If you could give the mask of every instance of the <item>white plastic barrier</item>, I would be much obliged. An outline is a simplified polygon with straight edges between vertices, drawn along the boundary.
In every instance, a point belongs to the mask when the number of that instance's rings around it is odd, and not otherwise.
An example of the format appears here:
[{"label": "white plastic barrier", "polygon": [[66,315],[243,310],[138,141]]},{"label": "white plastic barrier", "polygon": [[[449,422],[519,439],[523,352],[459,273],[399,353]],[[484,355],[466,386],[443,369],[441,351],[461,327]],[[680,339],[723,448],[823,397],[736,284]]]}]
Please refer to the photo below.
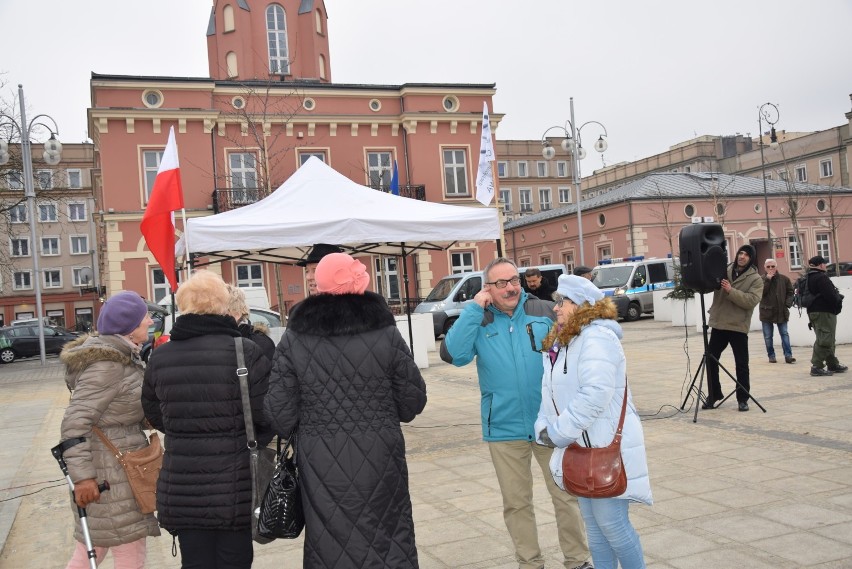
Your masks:
[{"label": "white plastic barrier", "polygon": [[[842,310],[837,319],[836,344],[847,344],[852,343],[852,318],[848,317],[851,311],[850,306],[852,302],[852,276],[830,277],[841,294],[845,297]],[[802,309],[801,316],[797,308],[791,308],[788,330],[792,346],[805,347],[812,347],[814,339],[814,332],[808,329],[809,321],[806,310]],[[762,330],[762,324],[759,319],[759,307],[755,307],[750,326],[750,331]],[[696,317],[696,328],[700,333],[702,325],[700,313],[700,303],[696,302],[694,309]],[[705,297],[705,309],[709,311],[713,297],[713,293],[707,293]],[[780,338],[776,327],[773,336],[775,346],[780,348],[781,344]],[[709,325],[709,313],[706,317]]]},{"label": "white plastic barrier", "polygon": [[[420,369],[428,368],[428,358],[427,351],[430,347],[434,350],[435,343],[433,329],[432,314],[411,314],[414,346],[412,350],[415,362]],[[403,338],[410,349],[408,327],[408,315],[395,316],[397,325]]]}]

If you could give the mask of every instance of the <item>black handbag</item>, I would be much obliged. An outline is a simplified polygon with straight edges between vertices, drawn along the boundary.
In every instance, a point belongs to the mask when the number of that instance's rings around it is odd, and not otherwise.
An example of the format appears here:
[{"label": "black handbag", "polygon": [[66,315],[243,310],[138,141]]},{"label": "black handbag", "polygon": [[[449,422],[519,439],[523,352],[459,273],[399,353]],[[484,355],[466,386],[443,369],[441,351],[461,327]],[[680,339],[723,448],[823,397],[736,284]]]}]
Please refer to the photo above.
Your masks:
[{"label": "black handbag", "polygon": [[251,519],[252,539],[262,545],[271,542],[274,538],[264,537],[258,531],[258,518],[260,506],[277,464],[277,455],[276,451],[267,447],[258,448],[251,409],[248,382],[248,370],[245,365],[242,337],[234,338],[238,365],[237,372],[240,388],[249,456],[252,488]]},{"label": "black handbag", "polygon": [[258,532],[261,536],[273,539],[277,538],[294,539],[300,535],[305,524],[296,458],[297,446],[295,432],[289,438],[287,443],[279,455],[278,462],[260,507],[258,523]]}]

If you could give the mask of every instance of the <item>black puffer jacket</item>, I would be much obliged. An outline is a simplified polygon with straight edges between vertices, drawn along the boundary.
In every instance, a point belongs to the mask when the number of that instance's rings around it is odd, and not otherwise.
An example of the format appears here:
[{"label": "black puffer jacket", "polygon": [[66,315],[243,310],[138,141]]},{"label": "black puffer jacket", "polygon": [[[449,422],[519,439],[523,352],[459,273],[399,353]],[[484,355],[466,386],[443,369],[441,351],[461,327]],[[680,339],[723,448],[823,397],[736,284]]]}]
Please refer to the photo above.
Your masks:
[{"label": "black puffer jacket", "polygon": [[370,292],[360,295],[320,295],[308,298],[292,313],[284,336],[277,349],[266,402],[266,411],[279,435],[287,435],[298,423],[299,465],[306,521],[303,568],[307,569],[418,568],[403,434],[399,423],[411,421],[423,410],[426,402],[425,384],[383,298]]},{"label": "black puffer jacket", "polygon": [[842,303],[843,297],[835,286],[826,272],[820,269],[814,268],[810,268],[807,274],[808,276],[807,282],[810,290],[815,296],[811,305],[807,309],[808,314],[812,313],[823,312],[838,315],[842,310]]},{"label": "black puffer jacket", "polygon": [[[240,336],[235,320],[228,316],[186,314],[177,318],[171,333],[171,341],[153,351],[145,373],[142,395],[144,413],[154,427],[165,433],[165,455],[157,489],[158,518],[161,526],[171,532],[186,529],[235,530],[250,528],[251,483],[248,452],[239,386],[236,374],[237,364],[234,338]],[[263,399],[267,389],[270,363],[254,342],[244,342],[245,359],[249,374],[252,412],[260,443],[267,444],[271,436],[269,426],[263,414]]]}]

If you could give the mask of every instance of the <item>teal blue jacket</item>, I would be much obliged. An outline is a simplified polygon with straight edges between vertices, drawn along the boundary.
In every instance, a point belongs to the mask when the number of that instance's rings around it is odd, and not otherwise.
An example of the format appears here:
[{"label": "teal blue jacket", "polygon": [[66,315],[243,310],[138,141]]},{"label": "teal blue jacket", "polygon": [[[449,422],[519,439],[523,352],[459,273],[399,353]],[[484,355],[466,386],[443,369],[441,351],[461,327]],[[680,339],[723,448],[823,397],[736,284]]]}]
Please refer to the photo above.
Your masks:
[{"label": "teal blue jacket", "polygon": [[522,291],[520,300],[511,318],[491,305],[484,311],[476,302],[468,304],[447,334],[441,346],[441,356],[444,361],[460,367],[470,363],[475,356],[481,394],[482,437],[486,441],[501,441],[516,440],[535,441],[534,425],[540,405],[543,368],[542,364],[541,343],[554,322],[553,303],[535,298]]}]

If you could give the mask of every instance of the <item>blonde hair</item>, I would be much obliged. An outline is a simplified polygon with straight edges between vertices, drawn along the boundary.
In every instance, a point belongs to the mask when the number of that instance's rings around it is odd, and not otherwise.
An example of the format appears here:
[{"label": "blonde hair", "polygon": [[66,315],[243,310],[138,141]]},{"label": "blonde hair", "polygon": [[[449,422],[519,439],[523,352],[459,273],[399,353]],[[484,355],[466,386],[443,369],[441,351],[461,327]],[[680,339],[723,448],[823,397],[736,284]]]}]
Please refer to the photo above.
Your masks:
[{"label": "blonde hair", "polygon": [[228,314],[229,300],[229,294],[225,283],[219,275],[207,270],[197,270],[184,282],[180,284],[175,297],[179,312],[183,314],[189,313],[200,314],[215,314],[224,315]]},{"label": "blonde hair", "polygon": [[245,294],[242,289],[231,284],[225,284],[229,294],[228,310],[228,314],[233,315],[237,315],[235,319],[239,320],[249,314],[249,309],[247,305]]}]

